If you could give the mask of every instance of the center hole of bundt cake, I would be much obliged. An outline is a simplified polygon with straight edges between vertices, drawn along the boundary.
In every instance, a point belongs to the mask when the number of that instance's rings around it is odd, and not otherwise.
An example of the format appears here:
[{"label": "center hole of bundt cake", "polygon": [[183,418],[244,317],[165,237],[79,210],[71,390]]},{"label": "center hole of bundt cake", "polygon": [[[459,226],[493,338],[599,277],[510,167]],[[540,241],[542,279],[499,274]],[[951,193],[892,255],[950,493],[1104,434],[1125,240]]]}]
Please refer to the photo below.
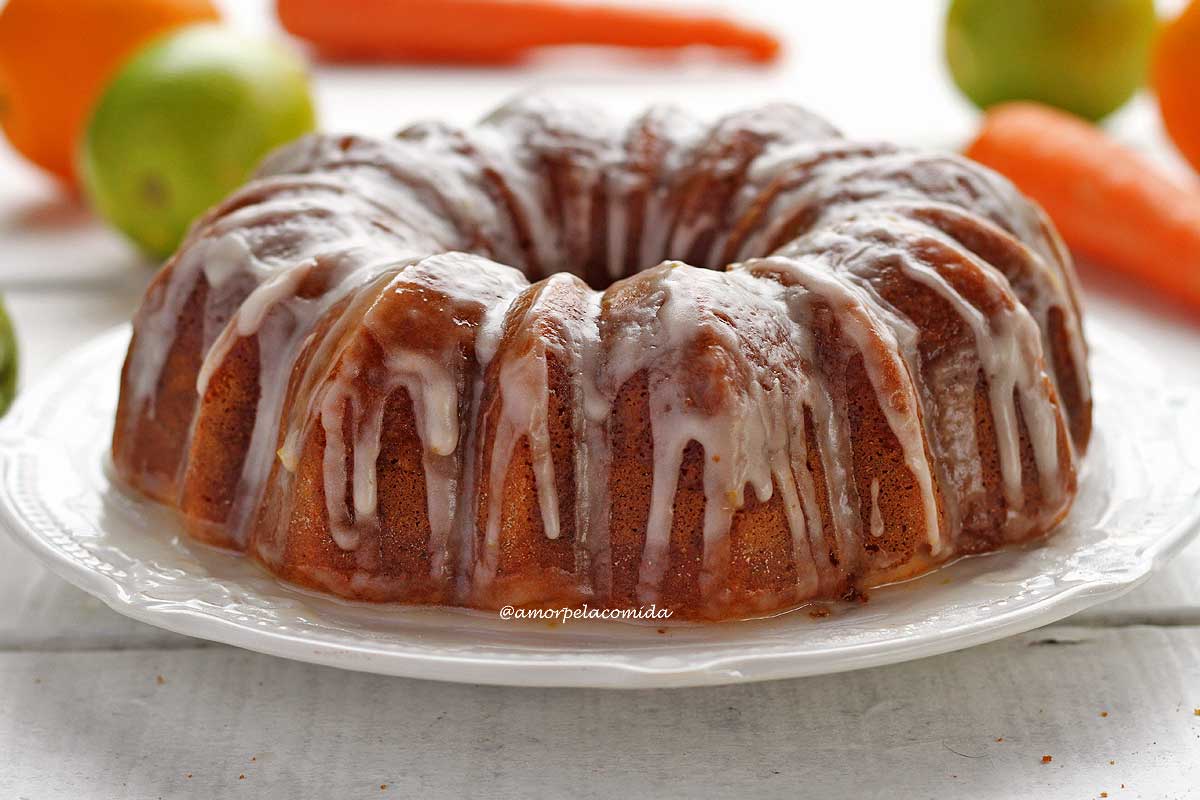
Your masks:
[{"label": "center hole of bundt cake", "polygon": [[[591,289],[603,292],[618,282],[667,264],[681,265],[717,271],[723,271],[728,262],[710,254],[711,246],[698,243],[690,246],[680,246],[665,249],[661,254],[651,254],[644,258],[641,253],[623,253],[611,256],[605,248],[589,253],[586,258],[562,268],[575,274],[586,282]],[[547,276],[534,274],[528,268],[525,273],[532,282]],[[601,229],[596,236],[607,238],[607,229]]]}]

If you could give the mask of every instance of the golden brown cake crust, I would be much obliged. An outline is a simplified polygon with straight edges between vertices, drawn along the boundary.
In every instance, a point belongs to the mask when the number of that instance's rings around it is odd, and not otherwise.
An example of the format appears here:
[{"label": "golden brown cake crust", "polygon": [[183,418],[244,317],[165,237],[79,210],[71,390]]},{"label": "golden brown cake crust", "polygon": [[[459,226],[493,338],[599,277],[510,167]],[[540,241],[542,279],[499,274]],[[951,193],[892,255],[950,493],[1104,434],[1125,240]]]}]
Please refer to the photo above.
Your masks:
[{"label": "golden brown cake crust", "polygon": [[622,127],[597,111],[537,96],[512,102],[469,130],[425,122],[384,141],[352,136],[311,136],[271,156],[253,181],[206,215],[146,293],[124,368],[113,445],[116,470],[133,489],[178,509],[192,537],[249,554],[282,579],[354,600],[473,606],[668,607],[685,618],[724,619],[764,614],[921,573],[959,554],[983,552],[1046,534],[1067,514],[1076,490],[1076,466],[1091,433],[1090,395],[1075,280],[1069,257],[1043,214],[1000,177],[964,159],[844,139],[828,124],[796,106],[766,105],[704,124],[675,109],[654,108]]}]

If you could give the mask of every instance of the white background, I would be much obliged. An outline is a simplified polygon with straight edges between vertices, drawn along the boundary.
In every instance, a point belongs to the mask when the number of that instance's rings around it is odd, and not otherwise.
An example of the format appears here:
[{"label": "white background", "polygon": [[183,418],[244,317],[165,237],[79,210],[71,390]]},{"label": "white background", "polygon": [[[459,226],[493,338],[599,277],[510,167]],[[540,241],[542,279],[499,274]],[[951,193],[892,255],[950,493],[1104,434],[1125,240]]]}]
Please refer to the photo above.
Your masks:
[{"label": "white background", "polygon": [[[0,798],[473,796],[648,796],[755,795],[834,797],[1169,797],[1200,797],[1200,619],[1200,547],[1194,546],[1163,573],[1127,597],[1036,632],[958,654],[851,674],[728,688],[627,693],[487,688],[381,678],[292,663],[180,637],[123,619],[52,576],[0,535]],[[977,116],[946,78],[939,49],[943,3],[912,0],[773,2],[711,4],[767,21],[788,40],[789,57],[770,71],[700,60],[686,63],[569,54],[508,71],[318,68],[315,77],[324,128],[385,134],[420,116],[466,123],[521,88],[552,87],[623,109],[665,99],[709,113],[775,98],[811,105],[851,134],[954,147],[969,137]],[[23,382],[33,381],[53,358],[130,315],[151,272],[118,236],[105,230],[0,142],[0,282],[23,343]],[[1115,321],[1200,376],[1200,323],[1085,265],[1088,312]],[[1185,175],[1159,128],[1151,100],[1143,96],[1109,123],[1115,135]],[[229,0],[230,18],[245,29],[268,32],[273,28],[260,3]]]}]

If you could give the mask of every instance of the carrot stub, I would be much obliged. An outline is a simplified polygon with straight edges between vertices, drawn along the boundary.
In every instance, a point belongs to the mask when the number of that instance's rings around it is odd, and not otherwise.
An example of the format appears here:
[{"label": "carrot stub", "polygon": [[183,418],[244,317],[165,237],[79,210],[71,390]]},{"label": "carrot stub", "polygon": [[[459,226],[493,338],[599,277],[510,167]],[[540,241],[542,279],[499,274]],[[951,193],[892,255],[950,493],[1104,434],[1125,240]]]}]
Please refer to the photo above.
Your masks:
[{"label": "carrot stub", "polygon": [[589,44],[664,49],[701,45],[734,50],[755,61],[771,61],[779,54],[780,42],[770,34],[718,17],[689,15],[649,9],[540,0],[277,0],[278,17],[287,31],[312,43],[324,55],[339,59],[463,62],[498,62],[514,60],[533,48],[550,45]]},{"label": "carrot stub", "polygon": [[1016,186],[1043,206],[1070,247],[1090,261],[1126,274],[1200,310],[1200,186],[1179,181],[1134,151],[1118,143],[1086,121],[1060,111],[1034,103],[1013,103],[995,107],[986,114],[979,136],[968,147],[965,155],[1007,176]]}]

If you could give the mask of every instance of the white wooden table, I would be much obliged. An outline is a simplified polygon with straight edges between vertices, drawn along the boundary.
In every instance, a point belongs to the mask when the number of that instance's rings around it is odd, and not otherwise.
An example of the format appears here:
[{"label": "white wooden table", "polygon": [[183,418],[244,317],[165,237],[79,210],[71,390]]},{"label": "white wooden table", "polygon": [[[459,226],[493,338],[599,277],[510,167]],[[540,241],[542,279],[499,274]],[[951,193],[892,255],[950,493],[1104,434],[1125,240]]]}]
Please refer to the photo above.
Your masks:
[{"label": "white wooden table", "polygon": [[[1127,597],[1032,633],[956,654],[842,675],[716,689],[625,692],[488,688],[375,677],[294,663],[174,635],[123,618],[48,573],[8,538],[0,534],[0,798],[477,796],[531,797],[758,795],[831,797],[1200,797],[1200,652],[1200,543]],[[971,130],[972,115],[941,74],[937,44],[940,3],[776,3],[762,2],[751,11],[778,19],[796,53],[782,68],[765,74],[730,66],[618,64],[601,68],[582,56],[500,73],[322,69],[317,82],[327,127],[383,132],[419,115],[467,121],[517,88],[550,84],[626,107],[661,98],[705,108],[730,108],[770,96],[795,99],[820,109],[852,133],[952,144]],[[57,356],[129,316],[151,271],[116,237],[101,229],[7,151],[0,151],[0,281],[22,340],[26,386]],[[1200,377],[1200,328],[1120,285],[1092,280],[1088,312],[1117,321]],[[1113,123],[1119,135],[1170,161],[1147,102],[1140,101]],[[268,26],[260,9],[240,3],[233,17],[247,28]]]}]

